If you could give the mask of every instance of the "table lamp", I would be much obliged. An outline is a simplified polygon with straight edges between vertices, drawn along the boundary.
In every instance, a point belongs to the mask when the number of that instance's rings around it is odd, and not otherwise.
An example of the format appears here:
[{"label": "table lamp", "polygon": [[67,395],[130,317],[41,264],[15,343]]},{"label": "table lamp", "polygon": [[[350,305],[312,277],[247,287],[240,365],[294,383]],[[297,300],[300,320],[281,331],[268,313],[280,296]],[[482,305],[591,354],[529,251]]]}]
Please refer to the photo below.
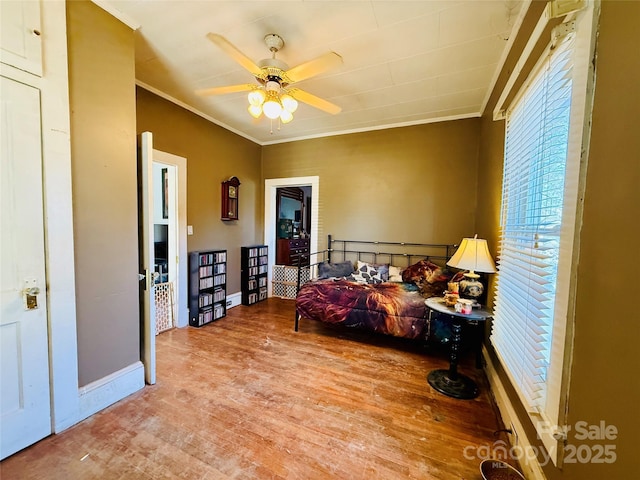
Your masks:
[{"label": "table lamp", "polygon": [[461,297],[471,299],[477,301],[484,291],[484,287],[479,280],[479,275],[475,272],[490,273],[496,273],[495,264],[489,252],[486,240],[482,239],[478,239],[477,234],[472,238],[464,238],[457,250],[447,263],[449,266],[463,270],[468,270],[464,275],[464,279],[460,281],[459,293]]}]

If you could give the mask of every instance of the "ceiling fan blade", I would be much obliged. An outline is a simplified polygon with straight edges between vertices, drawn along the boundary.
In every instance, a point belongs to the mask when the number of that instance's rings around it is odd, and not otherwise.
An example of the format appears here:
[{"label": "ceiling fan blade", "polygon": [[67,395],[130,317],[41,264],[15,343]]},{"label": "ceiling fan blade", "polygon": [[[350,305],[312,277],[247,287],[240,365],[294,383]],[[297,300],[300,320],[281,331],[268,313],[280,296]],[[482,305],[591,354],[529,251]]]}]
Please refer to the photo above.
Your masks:
[{"label": "ceiling fan blade", "polygon": [[227,39],[220,35],[212,33],[208,33],[206,37],[220,48],[235,61],[255,76],[260,76],[262,73],[262,69],[233,45]]},{"label": "ceiling fan blade", "polygon": [[305,103],[309,105],[318,109],[334,115],[340,112],[342,108],[326,100],[320,98],[314,95],[299,89],[295,88],[288,91],[291,96],[297,100]]},{"label": "ceiling fan blade", "polygon": [[329,52],[321,56],[292,68],[285,72],[287,77],[292,84],[309,78],[341,65],[342,65],[343,61],[341,56],[334,52]]},{"label": "ceiling fan blade", "polygon": [[251,90],[256,87],[256,85],[250,84],[241,84],[237,85],[216,87],[209,88],[196,90],[196,94],[204,96],[217,95],[233,93],[247,91]]}]

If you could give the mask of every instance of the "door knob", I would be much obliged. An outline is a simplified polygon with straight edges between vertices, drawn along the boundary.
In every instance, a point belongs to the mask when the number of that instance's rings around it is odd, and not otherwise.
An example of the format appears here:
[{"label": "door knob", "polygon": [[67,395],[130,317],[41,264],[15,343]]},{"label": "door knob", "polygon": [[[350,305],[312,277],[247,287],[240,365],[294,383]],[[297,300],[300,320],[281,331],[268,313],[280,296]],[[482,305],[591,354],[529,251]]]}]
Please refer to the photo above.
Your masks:
[{"label": "door knob", "polygon": [[24,305],[25,310],[33,310],[38,308],[38,301],[37,296],[40,292],[36,279],[29,279],[25,280],[24,287],[22,291],[22,294]]}]

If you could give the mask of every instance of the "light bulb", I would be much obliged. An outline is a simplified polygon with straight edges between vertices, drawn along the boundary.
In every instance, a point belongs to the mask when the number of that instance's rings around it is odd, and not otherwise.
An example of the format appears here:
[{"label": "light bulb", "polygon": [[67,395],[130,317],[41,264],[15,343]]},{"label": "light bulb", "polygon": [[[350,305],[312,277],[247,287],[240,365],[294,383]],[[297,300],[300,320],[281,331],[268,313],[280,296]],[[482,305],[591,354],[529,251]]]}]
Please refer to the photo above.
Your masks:
[{"label": "light bulb", "polygon": [[257,118],[255,119],[259,118],[262,113],[262,108],[258,105],[251,105],[247,108],[252,117]]},{"label": "light bulb", "polygon": [[280,118],[282,123],[285,124],[289,123],[293,118],[293,116],[291,112],[285,109],[283,109],[281,113]]},{"label": "light bulb", "polygon": [[262,107],[265,115],[271,119],[275,119],[279,117],[282,111],[282,107],[276,99],[271,98],[265,102]]},{"label": "light bulb", "polygon": [[251,105],[258,106],[262,105],[264,101],[266,96],[264,91],[259,89],[256,89],[251,91],[248,95],[248,100]]},{"label": "light bulb", "polygon": [[298,102],[291,96],[288,94],[284,94],[280,98],[284,109],[291,113],[295,112],[298,106]]}]

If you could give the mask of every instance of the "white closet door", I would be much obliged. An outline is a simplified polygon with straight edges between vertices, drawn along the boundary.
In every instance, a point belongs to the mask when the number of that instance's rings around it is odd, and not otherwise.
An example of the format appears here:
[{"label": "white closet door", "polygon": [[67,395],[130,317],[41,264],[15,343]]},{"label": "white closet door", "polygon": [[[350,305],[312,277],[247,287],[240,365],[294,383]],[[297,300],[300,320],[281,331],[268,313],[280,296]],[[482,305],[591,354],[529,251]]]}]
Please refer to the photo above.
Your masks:
[{"label": "white closet door", "polygon": [[0,0],[0,61],[4,63],[39,76],[42,76],[42,45],[40,0],[19,1],[13,0]]},{"label": "white closet door", "polygon": [[0,458],[4,458],[50,434],[51,428],[45,262],[43,212],[40,90],[0,76],[2,96],[0,118],[1,145],[0,160],[0,391]]}]

